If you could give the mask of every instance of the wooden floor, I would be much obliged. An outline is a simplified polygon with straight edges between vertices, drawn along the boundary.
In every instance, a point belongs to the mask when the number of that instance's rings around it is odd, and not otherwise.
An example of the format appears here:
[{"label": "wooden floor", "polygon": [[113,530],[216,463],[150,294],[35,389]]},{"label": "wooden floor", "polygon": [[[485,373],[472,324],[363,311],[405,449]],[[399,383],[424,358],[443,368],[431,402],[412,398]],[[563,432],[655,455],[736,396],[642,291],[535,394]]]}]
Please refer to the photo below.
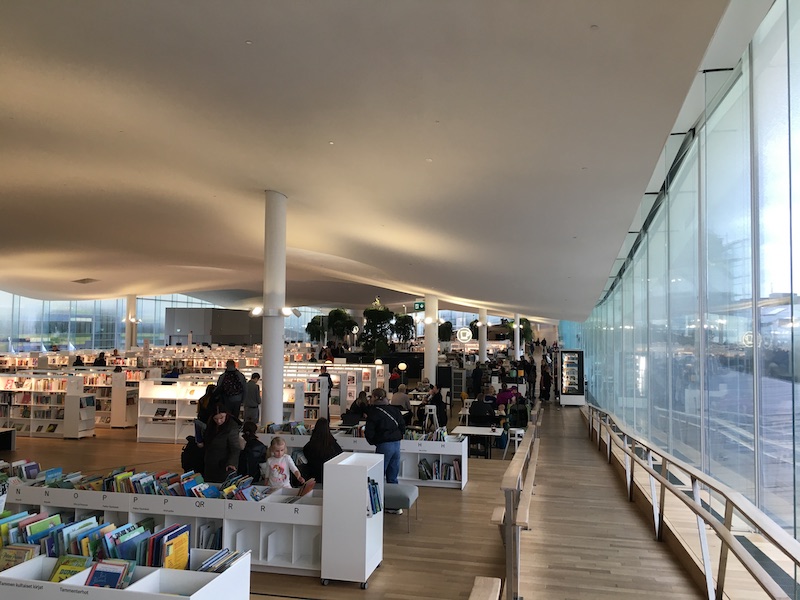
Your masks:
[{"label": "wooden floor", "polygon": [[551,405],[545,409],[536,477],[536,485],[531,508],[531,530],[521,533],[522,564],[521,579],[521,597],[539,600],[665,599],[676,600],[702,598],[702,595],[666,547],[653,539],[652,527],[627,499],[624,484],[613,475],[602,454],[588,441],[585,423],[576,407],[568,407],[558,410]]},{"label": "wooden floor", "polygon": [[[626,501],[620,485],[601,456],[587,440],[578,409],[546,409],[532,513],[533,530],[523,533],[522,597],[532,599],[670,598],[675,600],[701,597],[664,546],[656,543],[639,513]],[[502,450],[489,459],[469,459],[469,483],[464,491],[420,487],[419,520],[412,519],[412,533],[406,533],[406,515],[386,515],[383,565],[370,577],[368,590],[360,590],[357,584],[334,582],[324,588],[317,578],[252,573],[250,598],[365,599],[468,599],[475,575],[505,578],[504,551],[497,528],[489,523],[493,508],[504,501],[498,485],[509,459],[501,460]],[[97,438],[72,441],[18,438],[18,452],[0,452],[0,460],[26,458],[39,461],[42,465],[103,472],[121,464],[146,469],[179,468],[180,445],[135,443],[135,430],[98,430]]]}]

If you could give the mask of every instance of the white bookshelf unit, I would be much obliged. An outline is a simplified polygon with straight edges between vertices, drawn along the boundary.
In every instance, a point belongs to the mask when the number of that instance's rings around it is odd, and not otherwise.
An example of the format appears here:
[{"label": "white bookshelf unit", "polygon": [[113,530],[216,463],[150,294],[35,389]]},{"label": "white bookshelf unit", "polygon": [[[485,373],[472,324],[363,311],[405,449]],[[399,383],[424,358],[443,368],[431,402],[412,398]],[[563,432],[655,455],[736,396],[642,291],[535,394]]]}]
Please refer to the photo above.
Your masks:
[{"label": "white bookshelf unit", "polygon": [[[401,440],[400,471],[398,479],[401,483],[407,483],[420,486],[464,489],[468,481],[468,438],[459,439],[459,436],[447,436],[446,441],[408,440]],[[459,461],[461,479],[419,479],[419,463],[424,457],[431,467],[438,461],[439,465],[452,465],[455,460]],[[338,434],[335,438],[344,451],[368,453],[375,453],[375,447],[369,444],[365,438]],[[302,449],[310,439],[310,435],[296,435],[283,432],[274,434],[262,433],[257,436],[268,447],[273,436],[279,435],[285,440],[288,449]]]},{"label": "white bookshelf unit", "polygon": [[325,492],[331,497],[335,497],[338,501],[326,503],[323,507],[321,582],[326,586],[331,580],[359,582],[362,589],[367,589],[369,576],[381,564],[383,557],[383,509],[373,512],[370,499],[369,480],[376,481],[381,508],[383,504],[384,467],[382,455],[361,453],[343,453],[325,463],[324,468]]},{"label": "white bookshelf unit", "polygon": [[0,596],[17,600],[61,600],[65,598],[78,596],[95,600],[107,600],[131,598],[139,600],[153,600],[171,598],[179,596],[192,600],[216,600],[221,597],[231,600],[247,600],[250,596],[250,554],[245,554],[222,573],[197,572],[201,562],[212,555],[213,551],[193,550],[190,555],[189,570],[166,569],[140,566],[135,568],[131,585],[123,590],[85,586],[89,568],[59,583],[50,582],[49,577],[57,559],[41,555],[6,570],[0,573]]},{"label": "white bookshelf unit", "polygon": [[137,442],[184,443],[187,436],[194,434],[194,421],[197,411],[197,402],[205,393],[207,383],[167,378],[144,379],[139,385]]},{"label": "white bookshelf unit", "polygon": [[[321,569],[323,494],[322,490],[315,490],[292,503],[287,502],[297,494],[297,490],[287,489],[274,492],[260,502],[203,498],[132,494],[83,490],[23,486],[10,487],[6,502],[6,509],[18,511],[24,510],[49,513],[73,511],[76,519],[92,511],[102,511],[105,521],[119,523],[139,521],[148,516],[153,517],[157,526],[168,526],[179,522],[192,524],[191,546],[198,550],[201,542],[197,534],[200,526],[210,523],[222,529],[222,546],[234,550],[251,552],[251,570],[318,577]],[[333,507],[341,507],[343,500],[333,501]]]},{"label": "white bookshelf unit", "polygon": [[16,430],[18,435],[32,437],[80,438],[94,435],[94,395],[83,393],[83,381],[81,377],[65,375],[58,376],[25,374],[27,375],[0,375],[3,405],[0,415],[5,426]]}]

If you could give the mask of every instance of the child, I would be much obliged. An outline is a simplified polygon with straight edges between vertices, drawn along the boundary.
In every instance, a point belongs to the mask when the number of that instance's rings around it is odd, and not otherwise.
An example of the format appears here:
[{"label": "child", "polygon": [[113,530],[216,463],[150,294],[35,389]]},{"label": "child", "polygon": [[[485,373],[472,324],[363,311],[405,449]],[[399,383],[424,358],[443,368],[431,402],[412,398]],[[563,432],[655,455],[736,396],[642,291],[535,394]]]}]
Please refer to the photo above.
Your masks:
[{"label": "child", "polygon": [[305,481],[296,466],[291,456],[286,454],[286,445],[284,440],[277,436],[272,439],[269,449],[269,457],[267,461],[267,472],[266,476],[269,487],[275,488],[284,487],[291,487],[290,473],[294,474],[300,484],[304,483]]},{"label": "child", "polygon": [[259,483],[262,476],[260,469],[260,465],[267,462],[267,447],[257,439],[257,426],[253,421],[248,421],[243,424],[242,436],[240,443],[242,450],[240,454],[238,469],[239,474],[253,477],[254,483]]}]

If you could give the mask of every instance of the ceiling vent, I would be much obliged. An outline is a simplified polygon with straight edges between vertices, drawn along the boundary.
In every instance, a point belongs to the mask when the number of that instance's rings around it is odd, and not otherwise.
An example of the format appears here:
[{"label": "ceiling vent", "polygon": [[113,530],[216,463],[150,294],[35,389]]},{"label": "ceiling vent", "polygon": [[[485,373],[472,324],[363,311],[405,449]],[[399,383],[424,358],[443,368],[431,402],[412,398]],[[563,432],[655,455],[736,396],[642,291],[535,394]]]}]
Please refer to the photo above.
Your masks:
[{"label": "ceiling vent", "polygon": [[85,278],[83,279],[73,280],[73,283],[82,284],[88,284],[93,283],[98,281],[100,280],[89,278]]}]

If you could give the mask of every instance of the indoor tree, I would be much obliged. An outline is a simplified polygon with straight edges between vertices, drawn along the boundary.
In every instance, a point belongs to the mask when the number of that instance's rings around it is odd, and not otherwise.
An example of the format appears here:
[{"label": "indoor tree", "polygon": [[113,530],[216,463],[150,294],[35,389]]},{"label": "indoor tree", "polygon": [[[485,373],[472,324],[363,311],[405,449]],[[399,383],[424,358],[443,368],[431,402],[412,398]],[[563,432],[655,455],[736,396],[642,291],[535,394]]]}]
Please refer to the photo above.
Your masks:
[{"label": "indoor tree", "polygon": [[363,314],[365,321],[362,333],[359,337],[360,344],[365,352],[371,353],[375,356],[388,353],[388,340],[391,333],[391,322],[395,317],[394,313],[386,307],[374,302],[371,306],[364,310]]},{"label": "indoor tree", "polygon": [[415,327],[414,320],[412,315],[404,314],[404,315],[395,315],[395,322],[392,326],[392,333],[397,337],[400,342],[406,343],[415,337]]}]

